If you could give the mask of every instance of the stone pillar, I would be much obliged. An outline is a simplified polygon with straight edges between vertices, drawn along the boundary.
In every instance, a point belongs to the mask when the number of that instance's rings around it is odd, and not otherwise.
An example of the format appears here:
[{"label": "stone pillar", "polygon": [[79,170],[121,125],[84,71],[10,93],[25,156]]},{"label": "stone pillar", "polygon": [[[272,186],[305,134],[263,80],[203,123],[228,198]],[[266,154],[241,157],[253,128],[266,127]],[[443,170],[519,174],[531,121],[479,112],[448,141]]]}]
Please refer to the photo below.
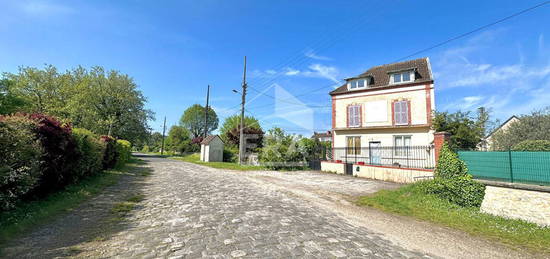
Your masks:
[{"label": "stone pillar", "polygon": [[434,138],[435,156],[435,160],[436,164],[437,164],[439,157],[439,155],[445,141],[449,141],[451,134],[447,132],[437,132],[435,133],[434,134]]}]

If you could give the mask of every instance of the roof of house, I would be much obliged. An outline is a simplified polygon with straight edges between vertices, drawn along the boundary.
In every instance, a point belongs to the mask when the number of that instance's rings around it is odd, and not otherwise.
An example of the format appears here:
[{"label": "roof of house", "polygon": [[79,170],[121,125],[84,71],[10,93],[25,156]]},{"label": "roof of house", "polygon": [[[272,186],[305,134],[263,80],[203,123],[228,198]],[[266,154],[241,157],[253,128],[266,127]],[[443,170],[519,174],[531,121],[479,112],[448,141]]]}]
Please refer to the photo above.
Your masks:
[{"label": "roof of house", "polygon": [[495,133],[501,129],[503,127],[509,123],[513,122],[520,119],[517,116],[513,115],[504,122],[496,128],[490,133],[486,136],[486,138],[490,137]]},{"label": "roof of house", "polygon": [[[330,95],[334,95],[352,92],[358,92],[368,90],[375,88],[394,87],[399,87],[405,85],[433,82],[433,78],[428,57],[417,59],[372,67],[360,75],[345,79],[348,80],[362,78],[369,78],[368,86],[366,89],[356,90],[348,90],[347,83],[330,92]],[[390,85],[390,73],[399,72],[409,70],[415,70],[415,78],[414,82],[407,84],[402,84]]]},{"label": "roof of house", "polygon": [[[220,138],[219,137],[218,135],[211,135],[209,136],[208,136],[201,141],[201,144],[203,144],[207,145],[213,140],[216,138]],[[220,139],[221,141],[221,138]]]}]

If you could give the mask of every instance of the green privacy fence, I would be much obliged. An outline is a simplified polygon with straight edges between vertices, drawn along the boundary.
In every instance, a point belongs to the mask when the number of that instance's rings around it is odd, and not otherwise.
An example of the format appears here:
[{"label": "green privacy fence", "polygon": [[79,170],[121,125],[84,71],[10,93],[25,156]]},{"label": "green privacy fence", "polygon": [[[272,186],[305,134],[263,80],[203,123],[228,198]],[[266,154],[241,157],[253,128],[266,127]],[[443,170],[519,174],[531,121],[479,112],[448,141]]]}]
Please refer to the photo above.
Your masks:
[{"label": "green privacy fence", "polygon": [[472,151],[459,151],[458,155],[466,164],[470,173],[476,178],[502,181],[550,185],[550,152],[537,152],[515,151],[494,151],[490,152]]}]

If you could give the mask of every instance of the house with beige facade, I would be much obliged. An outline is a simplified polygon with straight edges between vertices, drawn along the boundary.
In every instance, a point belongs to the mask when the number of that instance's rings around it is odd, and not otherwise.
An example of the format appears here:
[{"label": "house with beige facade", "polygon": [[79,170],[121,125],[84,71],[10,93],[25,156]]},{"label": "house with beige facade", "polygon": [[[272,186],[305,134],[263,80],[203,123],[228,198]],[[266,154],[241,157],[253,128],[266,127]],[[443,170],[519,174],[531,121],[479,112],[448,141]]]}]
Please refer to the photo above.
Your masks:
[{"label": "house with beige facade", "polygon": [[433,168],[435,159],[433,149],[434,133],[431,127],[432,112],[435,108],[434,81],[428,57],[372,67],[363,73],[347,79],[345,84],[330,92],[332,99],[332,116],[333,160],[354,163],[404,168]]}]

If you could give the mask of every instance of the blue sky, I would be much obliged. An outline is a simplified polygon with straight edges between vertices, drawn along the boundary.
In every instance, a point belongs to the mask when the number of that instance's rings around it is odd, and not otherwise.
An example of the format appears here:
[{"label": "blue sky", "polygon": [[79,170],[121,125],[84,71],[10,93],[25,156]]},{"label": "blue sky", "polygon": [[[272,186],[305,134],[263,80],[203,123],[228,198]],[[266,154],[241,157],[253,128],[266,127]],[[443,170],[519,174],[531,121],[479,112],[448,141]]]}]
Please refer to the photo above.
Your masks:
[{"label": "blue sky", "polygon": [[[1,0],[0,5],[0,72],[16,72],[18,66],[42,66],[52,64],[63,70],[82,65],[87,67],[95,65],[118,70],[133,77],[148,99],[147,106],[155,112],[157,120],[150,123],[154,130],[160,131],[163,117],[167,116],[168,126],[177,123],[185,108],[195,103],[205,104],[206,85],[212,85],[211,104],[221,118],[237,113],[240,97],[230,91],[241,86],[243,56],[248,56],[249,105],[248,114],[260,118],[264,129],[280,126],[294,133],[308,134],[313,130],[330,129],[331,116],[329,91],[344,78],[356,75],[372,66],[389,63],[427,47],[534,5],[541,1],[256,1],[252,0],[240,1],[47,1],[29,0],[11,1]],[[412,57],[430,57],[435,77],[437,111],[473,110],[482,105],[492,108],[495,117],[503,120],[513,114],[523,114],[550,104],[550,3],[534,10],[464,38]]]}]

